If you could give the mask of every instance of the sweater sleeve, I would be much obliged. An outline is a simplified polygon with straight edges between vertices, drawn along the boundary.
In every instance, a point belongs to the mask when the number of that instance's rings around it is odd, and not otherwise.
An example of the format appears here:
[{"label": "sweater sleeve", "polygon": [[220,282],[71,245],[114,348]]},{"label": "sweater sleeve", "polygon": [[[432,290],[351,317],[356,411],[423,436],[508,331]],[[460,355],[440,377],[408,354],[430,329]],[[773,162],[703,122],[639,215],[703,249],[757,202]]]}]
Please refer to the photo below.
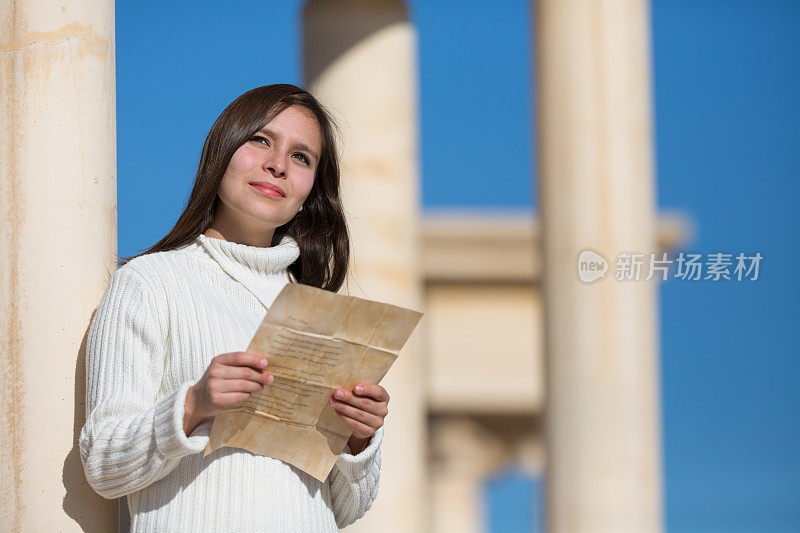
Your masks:
[{"label": "sweater sleeve", "polygon": [[333,512],[337,526],[341,528],[351,524],[363,516],[371,506],[377,496],[379,482],[381,461],[380,446],[382,442],[384,429],[382,425],[375,433],[366,448],[359,454],[353,456],[348,445],[339,457],[329,475],[330,490]]},{"label": "sweater sleeve", "polygon": [[157,401],[164,369],[165,346],[154,295],[146,279],[128,264],[116,271],[91,322],[88,334],[86,357],[86,421],[79,438],[80,454],[87,480],[97,493],[106,498],[116,498],[139,490],[162,478],[175,468],[183,456],[203,451],[208,437],[196,436],[187,437],[183,431],[184,401],[190,382],[183,383],[177,390]]}]

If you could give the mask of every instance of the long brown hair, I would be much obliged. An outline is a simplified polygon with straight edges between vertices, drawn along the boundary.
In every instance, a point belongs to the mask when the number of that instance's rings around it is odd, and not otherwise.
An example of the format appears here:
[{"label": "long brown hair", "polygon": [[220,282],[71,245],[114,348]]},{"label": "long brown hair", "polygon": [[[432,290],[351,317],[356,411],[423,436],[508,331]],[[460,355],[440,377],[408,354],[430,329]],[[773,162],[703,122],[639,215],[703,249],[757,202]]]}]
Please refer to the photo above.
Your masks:
[{"label": "long brown hair", "polygon": [[312,187],[302,209],[287,223],[275,229],[271,246],[278,244],[286,234],[297,240],[301,255],[288,269],[297,282],[337,292],[346,278],[350,254],[349,236],[340,198],[340,172],[334,132],[335,124],[328,113],[313,95],[301,88],[290,84],[275,84],[255,88],[246,92],[229,104],[216,120],[206,138],[201,154],[193,187],[183,212],[170,232],[149,249],[131,257],[117,256],[120,266],[141,255],[174,249],[189,243],[211,225],[219,201],[218,192],[222,178],[235,151],[281,112],[292,105],[303,107],[314,114],[321,130],[322,148]]}]

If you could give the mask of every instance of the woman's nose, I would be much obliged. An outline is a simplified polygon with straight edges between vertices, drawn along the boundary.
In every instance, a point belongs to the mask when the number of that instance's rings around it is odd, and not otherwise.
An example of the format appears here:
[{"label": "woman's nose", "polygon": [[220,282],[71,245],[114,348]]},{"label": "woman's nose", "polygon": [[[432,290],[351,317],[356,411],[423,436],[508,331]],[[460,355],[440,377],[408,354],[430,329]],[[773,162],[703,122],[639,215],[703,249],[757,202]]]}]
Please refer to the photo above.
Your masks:
[{"label": "woman's nose", "polygon": [[282,155],[274,153],[267,158],[266,158],[262,166],[265,170],[279,177],[285,177],[286,165]]}]

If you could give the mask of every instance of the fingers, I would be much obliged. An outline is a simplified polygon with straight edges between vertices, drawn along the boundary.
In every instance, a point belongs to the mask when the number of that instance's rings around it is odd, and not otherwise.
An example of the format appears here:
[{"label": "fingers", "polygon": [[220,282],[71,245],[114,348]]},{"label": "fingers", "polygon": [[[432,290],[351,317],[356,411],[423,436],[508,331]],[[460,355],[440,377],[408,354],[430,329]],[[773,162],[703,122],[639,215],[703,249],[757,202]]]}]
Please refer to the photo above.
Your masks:
[{"label": "fingers", "polygon": [[211,398],[216,409],[223,409],[242,402],[249,399],[251,393],[247,392],[220,392],[218,393],[212,393]]},{"label": "fingers", "polygon": [[249,399],[252,394],[263,390],[264,384],[246,379],[211,379],[206,385],[205,397],[207,398],[207,408],[214,412]]},{"label": "fingers", "polygon": [[337,411],[337,415],[345,421],[353,430],[353,435],[359,438],[366,438],[371,436],[375,433],[376,429]]},{"label": "fingers", "polygon": [[337,414],[355,430],[359,431],[361,437],[372,435],[377,428],[383,425],[383,418],[370,413],[348,404],[331,399],[331,404],[334,408]]},{"label": "fingers", "polygon": [[244,352],[230,352],[232,353],[221,354],[214,358],[217,363],[230,366],[245,366],[250,367],[259,371],[267,367],[268,363],[267,359],[261,355]]},{"label": "fingers", "polygon": [[388,392],[381,385],[375,384],[356,384],[353,391],[358,395],[371,397],[380,402],[388,402],[390,399]]},{"label": "fingers", "polygon": [[[384,417],[388,415],[388,394],[381,394],[375,390],[376,395],[387,398],[387,401],[379,401],[369,396],[354,394],[344,389],[336,389],[334,392],[334,398],[341,402],[345,402],[377,416]],[[385,393],[384,387],[377,386]]]},{"label": "fingers", "polygon": [[250,380],[262,385],[271,385],[274,381],[274,376],[270,373],[263,371],[268,365],[267,359],[261,355],[244,352],[232,352],[230,353],[222,354],[214,358],[209,368],[209,372],[211,377],[219,379],[245,379]]},{"label": "fingers", "polygon": [[213,358],[202,378],[193,387],[195,401],[193,409],[202,418],[216,416],[219,410],[239,403],[248,399],[252,394],[261,390],[267,385],[271,385],[274,381],[274,376],[270,373],[262,371],[268,366],[268,361],[263,356],[245,352],[232,352],[219,355]]},{"label": "fingers", "polygon": [[264,385],[253,381],[242,379],[228,379],[224,380],[220,380],[214,387],[215,392],[223,393],[238,392],[250,393],[259,391],[263,389]]},{"label": "fingers", "polygon": [[223,364],[216,364],[209,367],[209,373],[210,377],[217,379],[229,380],[234,379],[245,379],[263,385],[272,384],[272,373],[259,371],[247,366],[231,366]]}]

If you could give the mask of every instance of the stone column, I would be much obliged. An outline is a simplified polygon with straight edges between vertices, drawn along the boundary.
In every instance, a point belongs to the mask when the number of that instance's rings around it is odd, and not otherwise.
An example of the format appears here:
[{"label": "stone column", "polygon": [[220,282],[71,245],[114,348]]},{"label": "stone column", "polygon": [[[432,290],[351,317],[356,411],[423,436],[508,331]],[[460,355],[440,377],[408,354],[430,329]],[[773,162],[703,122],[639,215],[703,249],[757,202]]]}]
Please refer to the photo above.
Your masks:
[{"label": "stone column", "polygon": [[[350,282],[341,292],[421,310],[421,281],[418,265],[418,183],[416,80],[416,32],[409,20],[405,4],[397,0],[310,0],[303,11],[305,76],[305,86],[331,110],[343,133],[341,145],[343,200],[350,227],[354,253]],[[424,327],[424,318],[382,383],[391,396],[382,449],[382,471],[378,498],[366,516],[348,529],[355,531],[423,531],[424,474],[423,447],[424,412],[422,398],[424,374],[420,366],[420,329]]]},{"label": "stone column", "polygon": [[[553,532],[658,531],[662,529],[657,304],[657,282],[645,280],[647,263],[640,281],[616,281],[615,276],[616,255],[621,252],[656,253],[650,58],[649,6],[647,0],[537,0],[535,12],[539,187],[545,261],[543,279],[546,313],[546,434],[548,451],[547,486],[549,530]],[[581,251],[590,248],[603,256],[610,266],[605,278],[588,284],[579,280],[577,260]]]},{"label": "stone column", "polygon": [[483,482],[509,460],[505,444],[501,436],[493,433],[474,418],[466,415],[452,414],[437,417],[430,425],[431,441],[431,527],[422,531],[440,532],[483,533],[488,522],[487,507],[484,501]]},{"label": "stone column", "polygon": [[0,205],[3,221],[0,228],[0,314],[3,318],[0,399],[0,531],[117,531],[117,502],[102,499],[86,483],[76,441],[84,420],[86,335],[91,317],[116,266],[116,189],[114,1],[106,0],[66,0],[56,3],[2,0],[0,6],[1,47],[0,72]]}]

